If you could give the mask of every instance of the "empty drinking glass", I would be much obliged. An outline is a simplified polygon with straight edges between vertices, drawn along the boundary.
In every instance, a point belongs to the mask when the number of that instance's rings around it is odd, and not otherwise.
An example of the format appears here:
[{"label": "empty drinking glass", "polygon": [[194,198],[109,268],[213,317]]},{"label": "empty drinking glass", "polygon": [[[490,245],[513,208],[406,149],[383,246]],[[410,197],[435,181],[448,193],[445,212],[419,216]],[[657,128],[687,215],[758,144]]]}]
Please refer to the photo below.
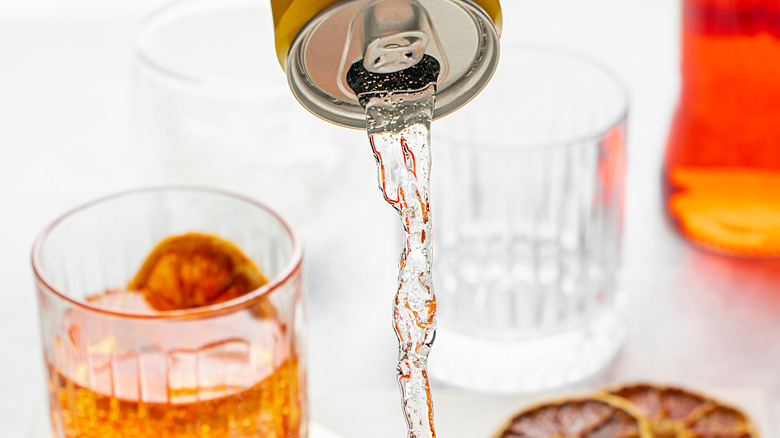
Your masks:
[{"label": "empty drinking glass", "polygon": [[518,46],[504,47],[497,73],[484,92],[462,110],[434,125],[435,141],[432,197],[436,240],[435,276],[438,298],[438,331],[430,365],[432,376],[459,386],[490,391],[511,392],[540,390],[571,383],[597,372],[614,357],[626,335],[620,316],[621,296],[618,289],[626,164],[626,135],[627,93],[621,82],[605,68],[581,56],[555,50]]},{"label": "empty drinking glass", "polygon": [[336,131],[331,125],[312,116],[291,97],[285,75],[280,67],[274,50],[272,13],[269,2],[249,0],[180,0],[164,7],[147,18],[138,30],[135,41],[134,64],[135,124],[140,145],[152,159],[145,163],[160,183],[206,185],[245,194],[263,200],[297,223],[310,217],[324,202],[334,182],[343,157]]}]

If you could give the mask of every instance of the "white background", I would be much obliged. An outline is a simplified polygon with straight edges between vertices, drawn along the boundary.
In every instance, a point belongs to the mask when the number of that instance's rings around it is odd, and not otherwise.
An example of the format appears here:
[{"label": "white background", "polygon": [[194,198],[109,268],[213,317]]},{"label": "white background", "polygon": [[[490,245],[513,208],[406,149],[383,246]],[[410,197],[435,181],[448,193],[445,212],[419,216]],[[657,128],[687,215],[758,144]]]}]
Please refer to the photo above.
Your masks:
[{"label": "white background", "polygon": [[[505,0],[505,40],[538,42],[575,49],[610,65],[626,81],[631,93],[629,156],[623,287],[628,296],[629,340],[621,353],[603,374],[579,386],[587,388],[617,381],[648,379],[685,384],[700,389],[736,389],[753,391],[774,417],[780,417],[780,263],[736,260],[694,250],[678,239],[662,219],[658,189],[659,171],[666,133],[676,98],[678,50],[678,4],[676,0]],[[133,139],[130,78],[132,36],[141,19],[164,2],[153,0],[80,1],[76,0],[4,0],[0,5],[0,424],[2,437],[22,437],[44,399],[44,378],[29,254],[34,237],[60,213],[95,197],[152,183],[147,169],[149,156]],[[394,364],[396,345],[389,321],[398,249],[395,216],[376,193],[374,167],[362,133],[345,130],[337,134],[341,142],[355,146],[330,194],[332,201],[358,199],[353,224],[341,223],[335,211],[326,209],[300,226],[306,244],[309,305],[310,382],[317,402],[352,391],[395,391]],[[335,242],[338,234],[349,233],[367,248]],[[349,267],[335,261],[355,253],[361,254]],[[400,419],[399,410],[376,413]],[[346,337],[336,335],[360,326]],[[324,123],[312,117],[311,126]]]}]

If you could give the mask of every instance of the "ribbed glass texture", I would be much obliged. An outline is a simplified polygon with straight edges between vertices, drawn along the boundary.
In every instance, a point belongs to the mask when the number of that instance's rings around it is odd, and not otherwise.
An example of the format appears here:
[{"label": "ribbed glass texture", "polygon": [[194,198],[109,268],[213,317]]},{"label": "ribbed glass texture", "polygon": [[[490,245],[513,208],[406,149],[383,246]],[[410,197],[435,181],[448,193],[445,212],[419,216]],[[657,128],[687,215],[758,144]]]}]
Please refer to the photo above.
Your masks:
[{"label": "ribbed glass texture", "polygon": [[614,356],[625,334],[619,316],[620,298],[618,290],[626,167],[626,92],[612,74],[589,60],[563,52],[527,47],[505,47],[497,75],[481,97],[445,123],[433,126],[434,137],[432,187],[436,263],[434,271],[438,296],[440,329],[436,341],[437,353],[430,358],[433,375],[462,386],[499,391],[529,391],[563,385],[598,371]]},{"label": "ribbed glass texture", "polygon": [[[307,406],[303,300],[300,244],[288,225],[277,215],[258,203],[220,192],[189,189],[152,189],[113,196],[73,211],[54,223],[38,240],[32,257],[36,275],[45,358],[49,377],[49,402],[54,436],[59,438],[82,437],[285,437],[307,437]],[[148,308],[141,293],[123,291],[153,247],[164,238],[189,232],[209,233],[231,241],[255,262],[270,282],[245,296],[210,306],[184,310],[158,312]]]}]

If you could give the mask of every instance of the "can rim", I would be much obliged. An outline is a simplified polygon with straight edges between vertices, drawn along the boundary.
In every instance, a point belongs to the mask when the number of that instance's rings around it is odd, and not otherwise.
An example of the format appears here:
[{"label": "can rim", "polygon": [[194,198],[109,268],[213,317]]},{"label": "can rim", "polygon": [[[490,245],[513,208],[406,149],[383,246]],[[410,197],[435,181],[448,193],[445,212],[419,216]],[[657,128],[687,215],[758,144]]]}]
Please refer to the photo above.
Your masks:
[{"label": "can rim", "polygon": [[[287,73],[288,83],[297,101],[310,112],[319,118],[344,127],[359,129],[365,129],[366,124],[364,110],[358,103],[356,98],[352,101],[345,100],[340,97],[333,96],[319,88],[311,78],[306,69],[305,48],[314,32],[335,11],[344,4],[338,3],[328,7],[303,27],[294,40],[289,49],[285,69]],[[478,48],[472,59],[468,73],[444,87],[438,86],[433,118],[435,120],[450,114],[473,99],[489,82],[497,67],[500,53],[499,34],[489,15],[478,6],[467,0],[446,0],[461,8],[474,22],[479,31],[480,40],[477,44]]]}]

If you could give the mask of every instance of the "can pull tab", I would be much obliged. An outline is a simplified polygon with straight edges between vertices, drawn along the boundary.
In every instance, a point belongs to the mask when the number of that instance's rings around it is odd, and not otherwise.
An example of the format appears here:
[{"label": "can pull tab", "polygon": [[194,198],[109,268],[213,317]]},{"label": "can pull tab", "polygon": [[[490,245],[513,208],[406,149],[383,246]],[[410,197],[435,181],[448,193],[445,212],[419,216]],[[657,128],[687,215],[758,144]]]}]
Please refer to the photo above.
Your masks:
[{"label": "can pull tab", "polygon": [[421,31],[405,31],[394,34],[377,38],[369,43],[365,52],[363,65],[367,70],[376,73],[391,73],[407,69],[421,61],[430,40],[429,35]]},{"label": "can pull tab", "polygon": [[354,16],[350,24],[340,65],[337,81],[339,87],[345,96],[354,97],[352,90],[345,86],[347,73],[355,62],[361,61],[365,70],[374,73],[384,74],[400,72],[420,63],[426,54],[436,59],[440,66],[439,81],[446,79],[449,69],[446,56],[428,11],[418,0],[365,0],[365,5]]}]

